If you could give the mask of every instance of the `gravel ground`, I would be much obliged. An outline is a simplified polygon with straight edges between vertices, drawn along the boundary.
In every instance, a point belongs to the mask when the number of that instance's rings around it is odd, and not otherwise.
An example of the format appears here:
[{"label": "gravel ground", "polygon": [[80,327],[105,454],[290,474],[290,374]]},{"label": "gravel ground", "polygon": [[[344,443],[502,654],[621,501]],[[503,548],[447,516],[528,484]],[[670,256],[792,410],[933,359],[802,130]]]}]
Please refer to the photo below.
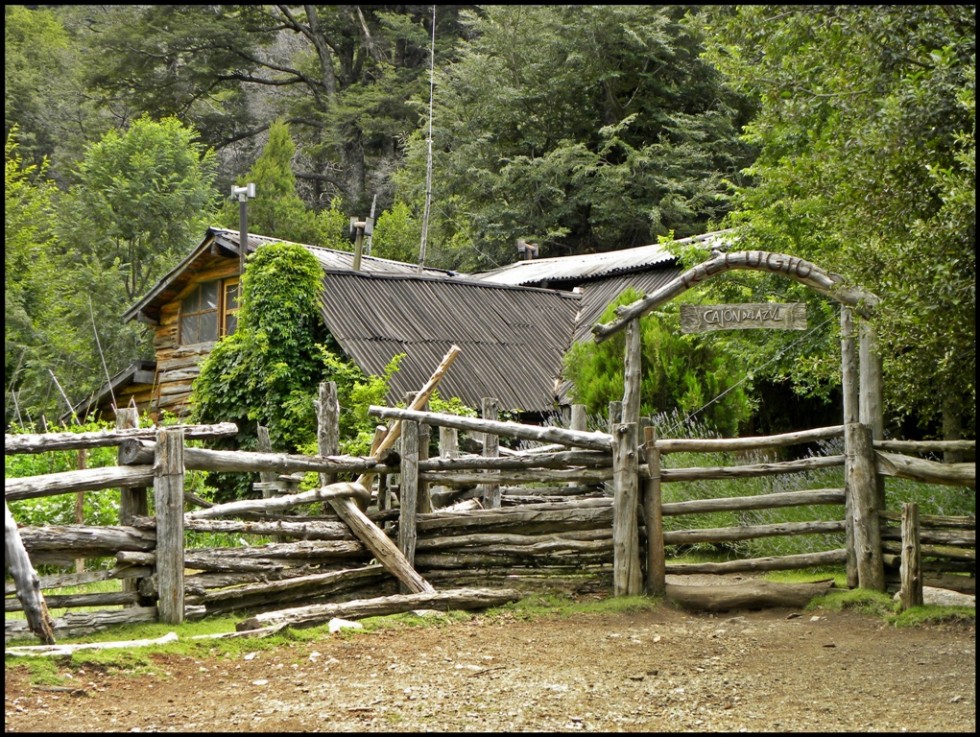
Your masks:
[{"label": "gravel ground", "polygon": [[897,629],[872,616],[850,611],[771,609],[710,615],[689,613],[664,605],[652,610],[628,613],[588,613],[531,619],[477,615],[470,620],[427,627],[400,627],[293,643],[252,653],[207,657],[156,655],[154,674],[106,671],[90,667],[68,670],[71,691],[31,686],[24,668],[11,659],[5,669],[5,731],[71,732],[94,731],[265,732],[288,731],[350,732],[433,731],[867,731],[975,732],[975,624],[956,623]]}]

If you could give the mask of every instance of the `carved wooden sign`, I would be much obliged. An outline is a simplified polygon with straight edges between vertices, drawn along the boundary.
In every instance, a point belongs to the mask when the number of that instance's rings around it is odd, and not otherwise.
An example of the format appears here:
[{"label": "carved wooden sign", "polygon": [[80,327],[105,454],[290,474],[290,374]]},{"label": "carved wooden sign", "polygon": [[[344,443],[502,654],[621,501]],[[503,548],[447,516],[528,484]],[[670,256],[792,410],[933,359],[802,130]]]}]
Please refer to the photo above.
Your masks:
[{"label": "carved wooden sign", "polygon": [[744,304],[695,305],[681,304],[681,328],[683,333],[693,333],[722,330],[762,328],[767,329],[806,330],[807,324],[805,303],[748,303]]}]

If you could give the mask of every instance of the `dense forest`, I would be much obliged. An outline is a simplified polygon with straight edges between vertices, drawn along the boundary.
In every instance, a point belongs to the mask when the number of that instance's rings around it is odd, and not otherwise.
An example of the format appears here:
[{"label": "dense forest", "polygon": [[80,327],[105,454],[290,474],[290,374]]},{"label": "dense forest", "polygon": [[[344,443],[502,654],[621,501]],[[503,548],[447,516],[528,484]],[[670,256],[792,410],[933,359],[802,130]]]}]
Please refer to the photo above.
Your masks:
[{"label": "dense forest", "polygon": [[[347,250],[348,218],[374,214],[373,254],[443,268],[478,272],[514,261],[517,238],[539,242],[542,257],[601,252],[729,228],[742,246],[807,258],[880,296],[874,319],[883,349],[888,423],[929,436],[975,437],[975,7],[970,5],[668,6],[31,5],[5,8],[5,423],[27,425],[54,418],[136,358],[153,356],[144,328],[119,317],[199,242],[207,225],[239,227],[230,187],[254,181],[259,195],[248,205],[251,232]],[[799,336],[759,331],[721,338],[760,387],[780,387],[820,401],[839,385],[839,336],[831,307],[793,282],[742,276],[722,281],[712,299],[807,301],[815,331]],[[708,255],[679,251],[686,264]]]}]

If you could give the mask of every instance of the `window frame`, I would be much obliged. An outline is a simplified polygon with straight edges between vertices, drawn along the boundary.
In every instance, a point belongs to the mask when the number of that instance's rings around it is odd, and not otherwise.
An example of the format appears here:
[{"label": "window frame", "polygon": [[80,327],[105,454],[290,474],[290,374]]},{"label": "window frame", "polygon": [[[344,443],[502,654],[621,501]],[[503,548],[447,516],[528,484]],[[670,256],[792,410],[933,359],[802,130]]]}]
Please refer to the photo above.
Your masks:
[{"label": "window frame", "polygon": [[[240,290],[240,276],[233,277],[197,282],[179,300],[177,345],[182,346],[207,345],[212,344],[229,334],[233,334],[234,330],[229,333],[227,329],[227,321],[230,316],[235,316],[236,320],[235,327],[237,331],[237,315],[240,310],[240,291],[236,307],[228,309],[227,291],[230,286],[237,286]],[[185,338],[185,321],[191,318],[205,316],[213,313],[215,317],[215,334],[207,339],[191,342]],[[217,291],[214,308],[204,309],[191,312],[185,311],[184,306],[187,300],[209,285],[214,285]]]}]

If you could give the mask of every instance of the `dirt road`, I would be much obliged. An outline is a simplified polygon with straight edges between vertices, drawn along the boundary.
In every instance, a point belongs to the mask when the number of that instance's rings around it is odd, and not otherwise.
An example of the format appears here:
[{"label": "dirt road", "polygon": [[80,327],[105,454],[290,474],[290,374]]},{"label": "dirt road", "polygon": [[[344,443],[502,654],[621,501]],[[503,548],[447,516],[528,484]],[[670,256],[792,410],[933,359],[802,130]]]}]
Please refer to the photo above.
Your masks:
[{"label": "dirt road", "polygon": [[31,687],[21,666],[7,665],[5,687],[5,731],[321,731],[870,731],[975,732],[975,624],[950,624],[899,630],[872,616],[857,613],[776,609],[715,615],[689,614],[663,605],[652,611],[532,619],[475,617],[468,621],[429,627],[404,627],[292,643],[269,650],[212,657],[155,656],[155,675],[103,672],[88,667],[71,672],[74,692]]}]

